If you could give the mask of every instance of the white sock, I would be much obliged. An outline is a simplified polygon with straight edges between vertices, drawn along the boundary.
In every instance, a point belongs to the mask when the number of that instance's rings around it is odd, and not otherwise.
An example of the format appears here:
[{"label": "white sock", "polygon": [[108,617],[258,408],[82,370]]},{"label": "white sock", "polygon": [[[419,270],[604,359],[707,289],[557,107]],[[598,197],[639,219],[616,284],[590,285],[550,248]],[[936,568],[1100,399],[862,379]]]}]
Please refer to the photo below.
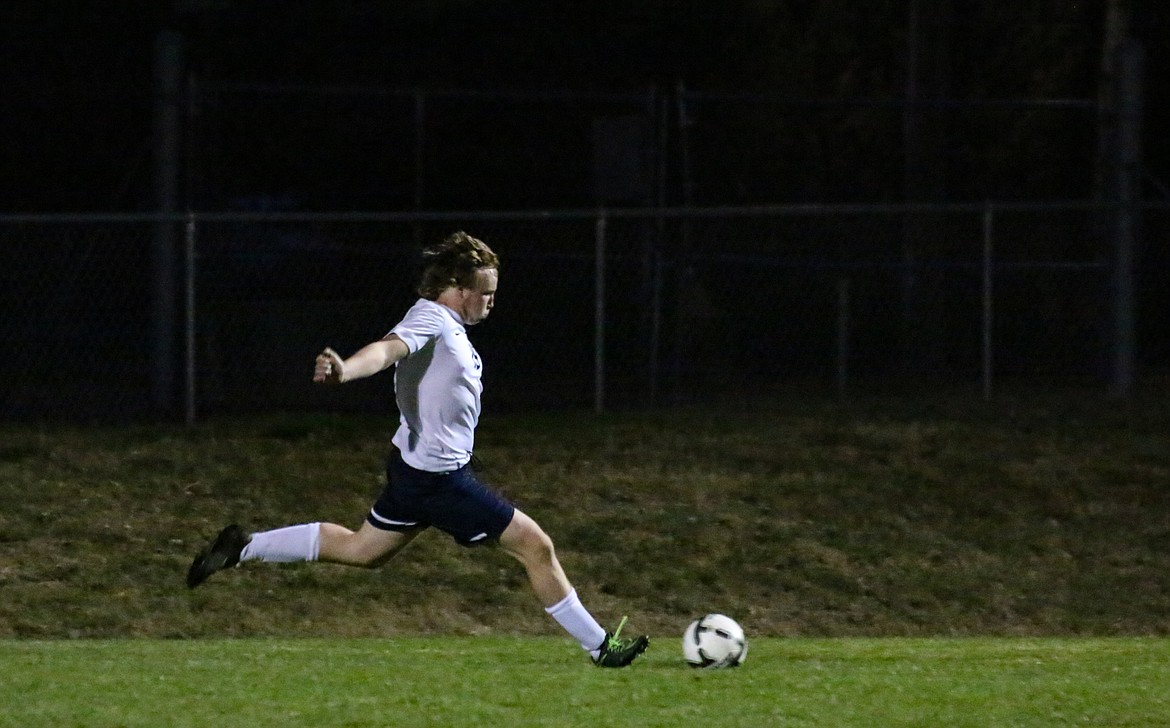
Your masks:
[{"label": "white sock", "polygon": [[592,653],[595,657],[605,637],[605,631],[582,605],[575,590],[571,590],[567,596],[557,603],[545,609],[561,626],[581,644],[582,648]]},{"label": "white sock", "polygon": [[290,562],[317,561],[319,553],[319,545],[320,523],[308,523],[252,534],[250,542],[246,545],[241,554],[240,561],[258,560],[270,562]]}]

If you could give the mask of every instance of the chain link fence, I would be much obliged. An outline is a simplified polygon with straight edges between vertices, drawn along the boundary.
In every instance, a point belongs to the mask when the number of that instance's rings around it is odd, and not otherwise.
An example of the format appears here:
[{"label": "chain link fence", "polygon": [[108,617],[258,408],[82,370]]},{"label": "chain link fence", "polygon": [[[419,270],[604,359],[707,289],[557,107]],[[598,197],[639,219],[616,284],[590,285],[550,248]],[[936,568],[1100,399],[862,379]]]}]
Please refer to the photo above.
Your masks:
[{"label": "chain link fence", "polygon": [[[336,389],[309,383],[314,355],[326,345],[346,354],[386,333],[416,297],[419,247],[460,228],[492,244],[503,260],[496,312],[472,334],[485,362],[485,399],[494,410],[617,408],[703,403],[791,388],[847,397],[898,387],[958,386],[988,393],[1006,379],[1041,388],[1059,380],[1107,387],[1119,337],[1114,254],[1103,224],[1107,211],[1087,206],[855,206],[430,214],[198,214],[174,218],[151,216],[0,216],[0,235],[9,253],[0,278],[5,314],[0,332],[6,350],[0,406],[6,419],[74,419],[201,416],[275,410],[385,411],[393,406],[392,377],[381,376]],[[1156,255],[1167,248],[1166,207],[1146,206],[1136,262],[1138,374],[1164,365],[1167,347]]]},{"label": "chain link fence", "polygon": [[1095,99],[919,99],[911,107],[902,99],[844,98],[814,99],[761,95],[724,94],[679,90],[676,96],[678,118],[673,129],[684,161],[688,199],[696,205],[774,200],[780,189],[787,200],[886,200],[893,188],[910,200],[979,200],[994,196],[1012,199],[1077,199],[1093,188],[1099,110]]},{"label": "chain link fence", "polygon": [[592,206],[600,203],[649,205],[656,197],[661,96],[651,89],[642,94],[594,94],[399,90],[371,88],[210,85],[191,88],[181,130],[174,130],[184,141],[182,186],[192,208],[227,210],[485,210]]},{"label": "chain link fence", "polygon": [[559,208],[599,205],[700,206],[769,204],[772,200],[842,202],[897,199],[929,201],[999,197],[1014,199],[1079,199],[1093,191],[1099,130],[1098,101],[1090,98],[915,101],[866,97],[818,99],[752,94],[729,94],[651,87],[640,93],[593,93],[395,89],[369,87],[243,85],[186,80],[185,107],[173,132],[182,142],[180,185],[189,208],[225,210],[425,210]]}]

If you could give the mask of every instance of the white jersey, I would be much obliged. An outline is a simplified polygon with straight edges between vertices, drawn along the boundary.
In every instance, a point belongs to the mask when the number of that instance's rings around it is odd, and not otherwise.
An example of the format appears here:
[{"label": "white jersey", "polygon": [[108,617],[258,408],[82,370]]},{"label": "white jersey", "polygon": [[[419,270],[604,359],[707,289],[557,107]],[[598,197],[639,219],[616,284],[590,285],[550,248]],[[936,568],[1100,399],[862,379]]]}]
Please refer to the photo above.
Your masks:
[{"label": "white jersey", "polygon": [[459,316],[449,308],[433,301],[419,299],[391,331],[405,343],[410,353],[396,364],[395,379],[396,400],[400,413],[400,424],[393,438],[405,462],[413,468],[431,472],[445,472],[459,468],[470,460],[474,444],[474,432],[480,413],[481,378],[482,362],[467,336],[466,329]]}]

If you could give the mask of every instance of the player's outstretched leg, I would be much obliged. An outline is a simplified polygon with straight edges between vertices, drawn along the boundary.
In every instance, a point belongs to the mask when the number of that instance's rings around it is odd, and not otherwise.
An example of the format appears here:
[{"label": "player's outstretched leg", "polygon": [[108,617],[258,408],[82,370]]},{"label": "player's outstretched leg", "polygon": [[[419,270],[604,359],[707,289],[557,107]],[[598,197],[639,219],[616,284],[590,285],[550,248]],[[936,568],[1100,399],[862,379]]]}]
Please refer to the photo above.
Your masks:
[{"label": "player's outstretched leg", "polygon": [[236,523],[223,528],[216,538],[196,556],[188,570],[186,581],[188,588],[196,587],[217,571],[235,566],[239,563],[241,552],[251,539]]},{"label": "player's outstretched leg", "polygon": [[624,617],[615,632],[606,634],[598,655],[594,660],[594,664],[599,667],[618,668],[627,666],[646,650],[649,645],[649,639],[646,635],[630,638],[621,638],[620,633],[628,618]]}]

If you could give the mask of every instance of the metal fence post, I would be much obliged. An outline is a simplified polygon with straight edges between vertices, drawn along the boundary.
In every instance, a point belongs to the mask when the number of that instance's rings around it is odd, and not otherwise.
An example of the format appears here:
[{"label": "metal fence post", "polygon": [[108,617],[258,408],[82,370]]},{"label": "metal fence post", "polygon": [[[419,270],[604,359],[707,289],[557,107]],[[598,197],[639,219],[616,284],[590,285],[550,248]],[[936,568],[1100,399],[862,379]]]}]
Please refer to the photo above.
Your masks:
[{"label": "metal fence post", "polygon": [[174,327],[176,322],[175,265],[175,220],[170,217],[177,209],[179,163],[179,137],[181,82],[183,59],[182,39],[177,33],[163,32],[156,38],[154,75],[155,113],[154,125],[156,134],[155,189],[159,216],[152,251],[153,262],[152,315],[152,404],[156,413],[174,412]]},{"label": "metal fence post", "polygon": [[185,234],[185,327],[185,385],[184,410],[186,425],[193,425],[197,417],[196,396],[196,327],[197,321],[195,309],[196,299],[196,226],[194,213],[188,211]]},{"label": "metal fence post", "polygon": [[836,355],[837,359],[836,386],[838,397],[844,399],[847,391],[850,326],[849,318],[850,306],[850,280],[846,276],[837,280],[837,318]]},{"label": "metal fence post", "polygon": [[982,278],[982,334],[981,338],[982,358],[982,384],[984,401],[991,399],[993,385],[993,275],[994,270],[993,255],[993,237],[994,211],[992,203],[988,202],[985,207],[982,219],[983,245]]},{"label": "metal fence post", "polygon": [[606,252],[606,233],[607,219],[604,211],[600,211],[595,224],[595,307],[594,352],[595,385],[594,392],[594,411],[599,414],[604,411],[605,391],[605,310],[606,274],[605,258]]},{"label": "metal fence post", "polygon": [[1140,198],[1141,156],[1141,136],[1143,52],[1140,42],[1130,39],[1118,49],[1120,65],[1117,156],[1115,164],[1117,208],[1114,212],[1113,233],[1114,258],[1113,281],[1113,368],[1110,392],[1114,397],[1127,398],[1132,392],[1135,375],[1135,314],[1134,267],[1138,210],[1135,204]]},{"label": "metal fence post", "polygon": [[657,406],[659,399],[659,383],[661,367],[661,337],[662,321],[663,265],[662,242],[664,238],[664,220],[660,211],[655,214],[657,224],[653,241],[650,247],[648,268],[650,295],[649,334],[648,339],[649,358],[647,375],[648,399],[647,403],[652,406]]}]

